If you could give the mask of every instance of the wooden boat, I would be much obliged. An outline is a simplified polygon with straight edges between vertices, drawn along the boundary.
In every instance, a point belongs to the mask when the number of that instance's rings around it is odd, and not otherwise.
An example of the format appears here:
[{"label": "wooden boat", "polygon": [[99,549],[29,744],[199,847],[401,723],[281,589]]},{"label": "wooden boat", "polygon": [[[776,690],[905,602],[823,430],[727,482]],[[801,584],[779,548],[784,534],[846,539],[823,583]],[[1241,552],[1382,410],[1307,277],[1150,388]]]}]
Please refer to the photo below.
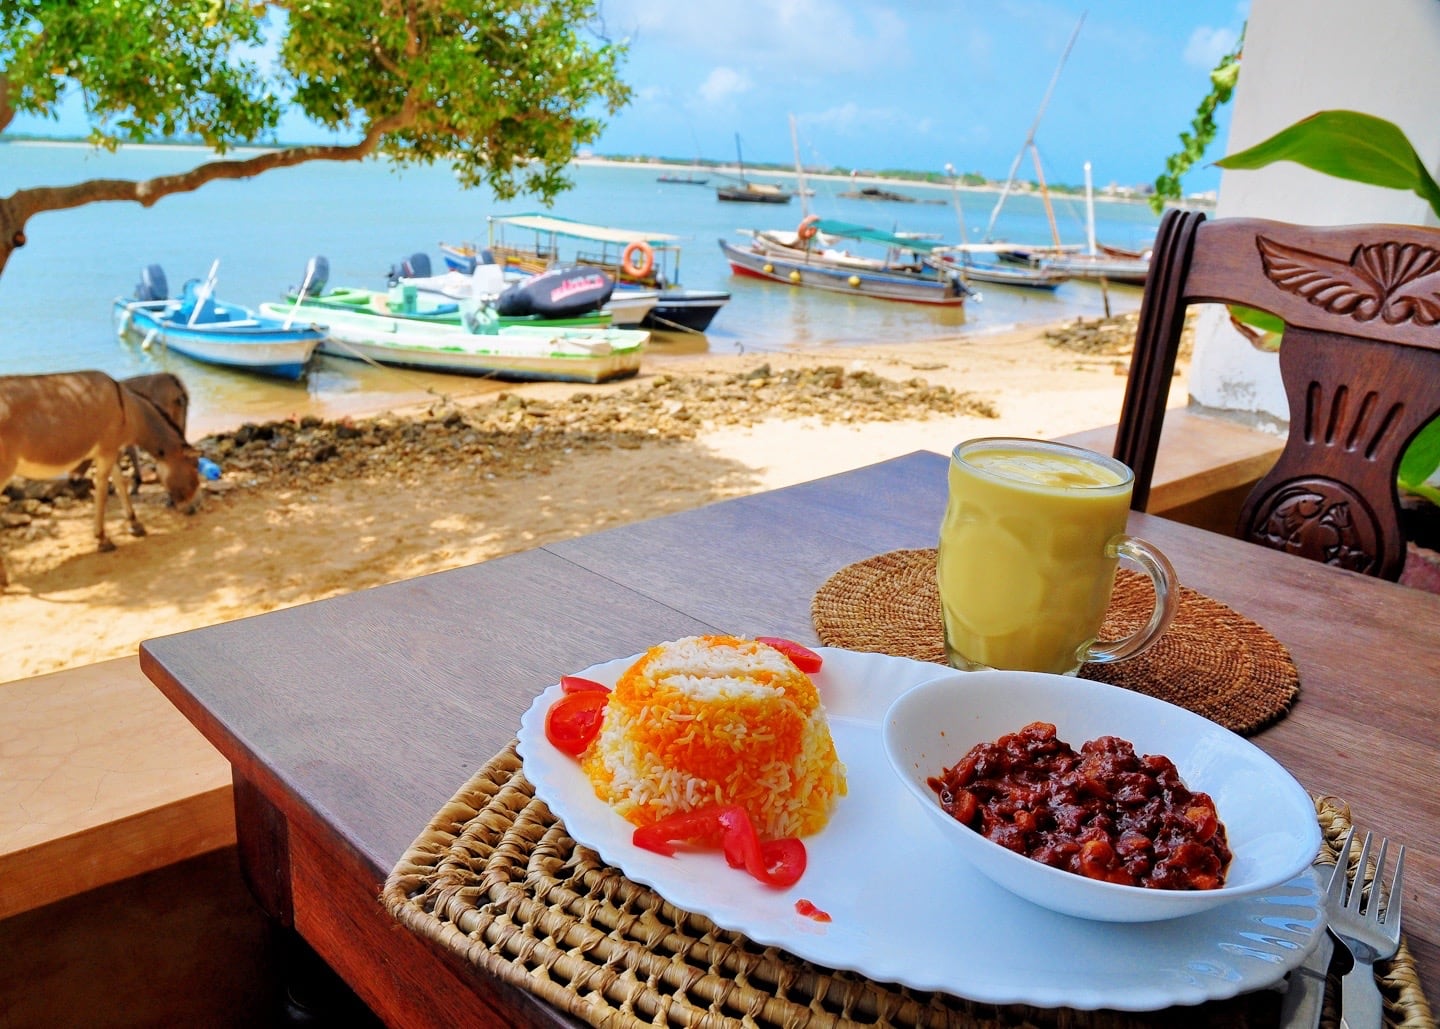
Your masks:
[{"label": "wooden boat", "polygon": [[734,184],[718,186],[716,190],[718,200],[729,202],[743,202],[777,204],[789,204],[793,198],[793,194],[774,184],[745,181]]},{"label": "wooden boat", "polygon": [[1059,245],[1058,236],[1054,245],[1047,247],[1010,247],[1005,250],[1006,260],[1036,270],[1052,270],[1072,277],[1128,285],[1143,286],[1149,274],[1150,251],[1134,251],[1113,247],[1100,247],[1095,238],[1091,165],[1087,161],[1084,166],[1087,212],[1087,242],[1084,247]]},{"label": "wooden boat", "polygon": [[960,244],[936,249],[935,258],[954,264],[967,282],[977,282],[1021,288],[1053,291],[1071,278],[1070,274],[1046,264],[1012,263],[1001,259],[1003,245],[987,244]]},{"label": "wooden boat", "polygon": [[862,187],[839,193],[838,198],[874,201],[884,201],[906,203],[944,204],[945,200],[928,198],[920,198],[877,187]]},{"label": "wooden boat", "polygon": [[657,177],[657,181],[664,183],[681,184],[704,185],[708,183],[708,177],[689,175],[684,175],[662,174]]},{"label": "wooden boat", "polygon": [[779,204],[789,204],[794,194],[774,184],[753,182],[746,179],[739,134],[736,139],[738,170],[738,182],[719,186],[715,190],[719,201]]},{"label": "wooden boat", "polygon": [[158,265],[147,266],[133,296],[116,298],[112,308],[117,335],[123,340],[137,343],[144,349],[164,348],[203,363],[292,380],[302,378],[324,335],[309,324],[284,317],[266,317],[240,305],[217,301],[213,295],[218,262],[205,281],[191,280],[185,284],[179,297],[169,298],[163,271]]},{"label": "wooden boat", "polygon": [[[723,239],[718,242],[734,273],[804,287],[878,299],[959,307],[971,294],[957,268],[931,255],[943,245],[932,241],[895,235],[856,224],[812,218],[807,218],[797,233],[785,234],[767,231],[751,231],[749,246],[738,246]],[[883,247],[884,257],[869,257],[827,245],[844,240]]]},{"label": "wooden boat", "polygon": [[[572,327],[531,325],[487,326],[494,331],[472,332],[464,326],[438,324],[335,309],[308,309],[324,320],[317,325],[324,334],[318,352],[331,356],[368,361],[383,365],[521,381],[540,380],[596,383],[637,374],[649,332],[599,327]],[[273,317],[290,309],[289,305],[268,303],[259,306],[262,312]]]},{"label": "wooden boat", "polygon": [[[703,334],[730,298],[728,291],[687,289],[679,284],[681,252],[678,236],[657,232],[646,232],[589,224],[547,214],[526,213],[489,217],[489,253],[508,270],[537,271],[570,262],[599,267],[615,278],[617,287],[609,306],[618,309],[615,325]],[[633,322],[624,316],[636,306],[648,299],[652,302]]]}]

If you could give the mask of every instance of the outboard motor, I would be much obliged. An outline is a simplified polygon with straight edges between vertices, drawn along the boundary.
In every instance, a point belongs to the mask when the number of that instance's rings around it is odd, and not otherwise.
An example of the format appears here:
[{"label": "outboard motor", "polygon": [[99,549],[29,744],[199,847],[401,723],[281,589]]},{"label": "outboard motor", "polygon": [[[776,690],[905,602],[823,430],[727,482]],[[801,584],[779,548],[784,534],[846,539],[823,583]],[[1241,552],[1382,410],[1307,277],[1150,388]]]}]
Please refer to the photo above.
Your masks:
[{"label": "outboard motor", "polygon": [[614,279],[603,270],[595,266],[577,265],[570,267],[553,269],[512,285],[501,294],[496,303],[496,311],[503,316],[535,315],[545,318],[569,318],[596,311],[609,301],[614,289]]},{"label": "outboard motor", "polygon": [[416,252],[402,262],[400,268],[402,278],[429,278],[432,274],[432,267],[428,255],[422,252]]},{"label": "outboard motor", "polygon": [[319,296],[324,290],[328,283],[329,269],[328,259],[322,255],[316,255],[307,262],[305,276],[299,291],[301,297]]},{"label": "outboard motor", "polygon": [[142,269],[141,279],[135,290],[136,299],[142,301],[158,301],[168,299],[168,285],[162,268],[157,264],[151,264]]}]

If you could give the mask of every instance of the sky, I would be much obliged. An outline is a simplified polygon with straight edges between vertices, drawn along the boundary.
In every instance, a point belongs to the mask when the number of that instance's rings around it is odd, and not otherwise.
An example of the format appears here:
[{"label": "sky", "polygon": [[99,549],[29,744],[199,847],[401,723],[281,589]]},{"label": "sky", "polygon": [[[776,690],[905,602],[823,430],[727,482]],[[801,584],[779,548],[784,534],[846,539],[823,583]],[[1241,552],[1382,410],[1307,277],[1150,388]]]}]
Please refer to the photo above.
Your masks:
[{"label": "sky", "polygon": [[[800,158],[806,167],[972,172],[1003,181],[1021,152],[1053,78],[1056,84],[1034,136],[1044,176],[1052,184],[1081,185],[1088,160],[1096,187],[1153,183],[1210,87],[1209,73],[1220,56],[1232,49],[1244,26],[1248,0],[722,0],[597,0],[609,38],[629,41],[630,54],[620,73],[636,92],[631,105],[613,117],[591,150],[596,154],[733,162],[739,146],[747,163],[793,164],[789,117],[794,116]],[[1182,183],[1186,193],[1216,190],[1220,171],[1208,164],[1224,154],[1230,111],[1221,108],[1217,141]],[[84,134],[73,108],[59,122],[16,119],[12,131]],[[302,143],[316,137],[297,119],[281,129],[281,140]],[[1026,152],[1018,177],[1035,179],[1034,159]],[[1057,77],[1056,70],[1073,36],[1073,46]]]},{"label": "sky", "polygon": [[[1020,152],[1072,35],[1075,39],[1034,137],[1047,181],[1079,185],[1089,160],[1096,185],[1153,183],[1210,87],[1209,72],[1240,37],[1249,3],[1226,0],[727,0],[723,6],[674,0],[603,0],[609,33],[630,40],[631,55],[623,74],[637,93],[632,105],[612,121],[594,151],[686,159],[733,160],[738,132],[746,161],[793,162],[788,115],[794,115],[804,165],[944,171],[945,165],[1003,180]],[[1219,169],[1198,167],[1183,181],[1187,193],[1218,188]],[[1222,157],[1228,106],[1206,162]],[[1020,177],[1034,180],[1033,162],[1027,154]]]}]

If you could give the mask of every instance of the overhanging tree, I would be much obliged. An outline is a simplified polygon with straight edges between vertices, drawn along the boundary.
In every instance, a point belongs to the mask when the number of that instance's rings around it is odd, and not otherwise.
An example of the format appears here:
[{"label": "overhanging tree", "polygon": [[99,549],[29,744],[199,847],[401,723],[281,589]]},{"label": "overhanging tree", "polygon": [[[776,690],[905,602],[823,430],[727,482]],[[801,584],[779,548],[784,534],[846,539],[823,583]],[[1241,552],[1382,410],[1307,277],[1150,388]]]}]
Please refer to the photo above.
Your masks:
[{"label": "overhanging tree", "polygon": [[[503,200],[525,190],[548,200],[572,185],[565,171],[577,148],[596,139],[604,125],[595,111],[615,114],[631,97],[617,73],[626,47],[605,40],[594,0],[289,0],[269,3],[232,0],[7,0],[0,4],[0,137],[19,113],[55,117],[64,98],[78,93],[88,118],[91,143],[106,148],[158,138],[198,140],[216,155],[184,172],[143,180],[95,179],[68,185],[26,187],[0,199],[0,274],[25,237],[26,224],[37,214],[105,201],[132,201],[148,207],[169,194],[192,191],[216,179],[238,179],[315,160],[352,161],[379,154],[399,164],[450,163],[464,187],[486,184]],[[285,111],[292,110],[347,142],[275,148],[232,158],[223,156],[245,144],[272,143]]]}]

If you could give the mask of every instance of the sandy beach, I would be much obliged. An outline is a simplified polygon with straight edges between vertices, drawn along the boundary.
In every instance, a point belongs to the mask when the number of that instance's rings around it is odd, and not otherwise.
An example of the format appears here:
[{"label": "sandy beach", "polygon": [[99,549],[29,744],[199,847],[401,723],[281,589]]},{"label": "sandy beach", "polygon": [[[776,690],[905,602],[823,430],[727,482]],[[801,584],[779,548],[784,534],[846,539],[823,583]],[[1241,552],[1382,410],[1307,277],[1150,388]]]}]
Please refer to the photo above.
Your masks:
[{"label": "sandy beach", "polygon": [[[468,564],[605,528],[810,479],[917,450],[946,452],[961,439],[982,435],[1057,436],[1113,422],[1118,416],[1128,363],[1123,329],[1107,337],[1036,329],[983,338],[814,352],[648,357],[638,378],[592,387],[537,382],[444,401],[416,396],[417,404],[328,422],[298,410],[279,428],[193,431],[190,438],[224,470],[191,516],[166,507],[160,486],[147,483],[135,502],[148,536],[127,535],[112,497],[107,518],[116,551],[96,553],[90,501],[30,502],[28,523],[0,532],[12,581],[0,599],[6,629],[0,642],[0,683],[127,654],[150,638]],[[1184,401],[1184,363],[1171,400]]]}]

